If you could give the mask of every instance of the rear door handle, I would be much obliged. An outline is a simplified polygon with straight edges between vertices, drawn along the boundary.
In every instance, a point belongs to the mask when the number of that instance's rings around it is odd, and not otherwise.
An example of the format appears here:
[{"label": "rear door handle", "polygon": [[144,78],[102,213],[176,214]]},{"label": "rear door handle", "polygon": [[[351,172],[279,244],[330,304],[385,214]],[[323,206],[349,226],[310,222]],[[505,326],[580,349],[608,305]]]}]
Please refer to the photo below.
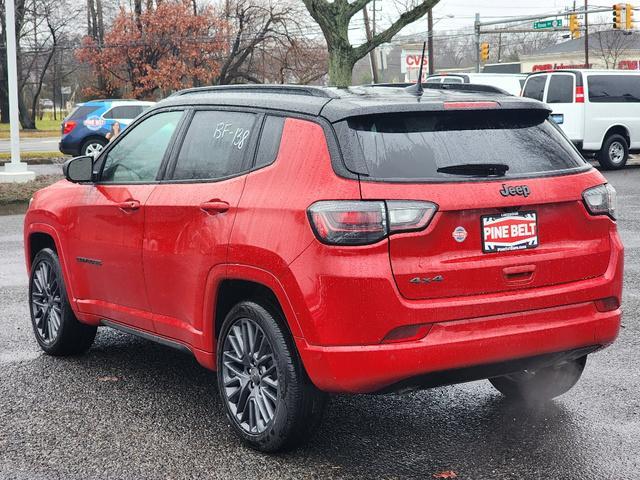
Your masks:
[{"label": "rear door handle", "polygon": [[210,215],[214,215],[219,213],[223,213],[229,210],[230,206],[227,202],[220,200],[212,200],[210,201],[204,202],[200,204],[200,208],[206,213]]},{"label": "rear door handle", "polygon": [[134,211],[139,209],[140,207],[140,202],[137,200],[132,199],[127,201],[116,203],[117,207],[123,210],[128,211]]}]

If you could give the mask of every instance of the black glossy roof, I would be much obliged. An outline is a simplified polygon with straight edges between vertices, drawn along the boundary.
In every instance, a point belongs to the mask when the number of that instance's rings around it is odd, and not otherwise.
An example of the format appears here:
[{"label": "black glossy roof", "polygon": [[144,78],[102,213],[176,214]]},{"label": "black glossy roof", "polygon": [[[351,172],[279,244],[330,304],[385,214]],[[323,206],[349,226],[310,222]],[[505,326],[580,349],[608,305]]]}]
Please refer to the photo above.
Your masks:
[{"label": "black glossy roof", "polygon": [[248,107],[291,112],[324,117],[332,123],[353,116],[380,113],[431,111],[443,111],[445,102],[490,101],[497,102],[503,109],[549,109],[545,105],[534,100],[497,93],[474,91],[436,90],[426,89],[420,98],[408,93],[403,89],[387,86],[370,87],[366,86],[341,89],[330,87],[321,87],[286,85],[237,85],[225,87],[206,87],[180,91],[157,104],[155,108],[170,106],[210,105]]}]

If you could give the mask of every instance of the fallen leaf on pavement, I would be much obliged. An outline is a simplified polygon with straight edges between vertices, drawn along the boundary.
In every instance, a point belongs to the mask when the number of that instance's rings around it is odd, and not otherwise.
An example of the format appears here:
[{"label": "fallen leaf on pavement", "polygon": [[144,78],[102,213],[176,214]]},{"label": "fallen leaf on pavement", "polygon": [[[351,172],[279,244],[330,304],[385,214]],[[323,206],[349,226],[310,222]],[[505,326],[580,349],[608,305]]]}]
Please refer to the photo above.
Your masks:
[{"label": "fallen leaf on pavement", "polygon": [[455,472],[450,470],[451,471],[445,471],[438,473],[433,474],[433,478],[448,479],[457,478],[457,474]]}]

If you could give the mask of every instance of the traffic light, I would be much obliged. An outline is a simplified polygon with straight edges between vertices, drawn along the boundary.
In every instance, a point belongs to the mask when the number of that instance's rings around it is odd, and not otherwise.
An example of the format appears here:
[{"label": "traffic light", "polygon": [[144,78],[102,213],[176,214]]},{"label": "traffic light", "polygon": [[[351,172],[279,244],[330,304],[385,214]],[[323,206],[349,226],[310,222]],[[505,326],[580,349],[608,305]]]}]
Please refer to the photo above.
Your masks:
[{"label": "traffic light", "polygon": [[623,20],[622,15],[623,17],[622,8],[623,8],[622,4],[617,4],[613,5],[613,28],[616,29],[622,29],[623,27]]},{"label": "traffic light", "polygon": [[571,35],[572,39],[576,39],[580,38],[581,34],[580,30],[581,26],[581,25],[576,14],[571,14],[569,17],[569,28]]},{"label": "traffic light", "polygon": [[633,5],[629,4],[626,4],[626,9],[625,26],[627,30],[632,30],[633,28]]},{"label": "traffic light", "polygon": [[484,42],[481,44],[480,51],[480,56],[482,61],[486,62],[489,58],[490,50],[490,46],[488,42]]}]

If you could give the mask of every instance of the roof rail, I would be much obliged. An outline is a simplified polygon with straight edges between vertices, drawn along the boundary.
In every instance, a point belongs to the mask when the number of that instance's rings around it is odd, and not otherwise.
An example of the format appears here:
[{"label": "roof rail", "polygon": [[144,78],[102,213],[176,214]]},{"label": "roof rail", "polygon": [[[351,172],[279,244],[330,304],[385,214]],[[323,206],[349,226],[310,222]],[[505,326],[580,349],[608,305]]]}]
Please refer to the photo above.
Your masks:
[{"label": "roof rail", "polygon": [[339,96],[324,88],[316,86],[298,85],[262,84],[239,84],[235,85],[227,85],[198,87],[181,90],[172,94],[171,96],[179,96],[202,93],[227,93],[231,92],[250,93],[265,93],[276,94],[299,95],[311,96],[325,98],[336,98]]}]

